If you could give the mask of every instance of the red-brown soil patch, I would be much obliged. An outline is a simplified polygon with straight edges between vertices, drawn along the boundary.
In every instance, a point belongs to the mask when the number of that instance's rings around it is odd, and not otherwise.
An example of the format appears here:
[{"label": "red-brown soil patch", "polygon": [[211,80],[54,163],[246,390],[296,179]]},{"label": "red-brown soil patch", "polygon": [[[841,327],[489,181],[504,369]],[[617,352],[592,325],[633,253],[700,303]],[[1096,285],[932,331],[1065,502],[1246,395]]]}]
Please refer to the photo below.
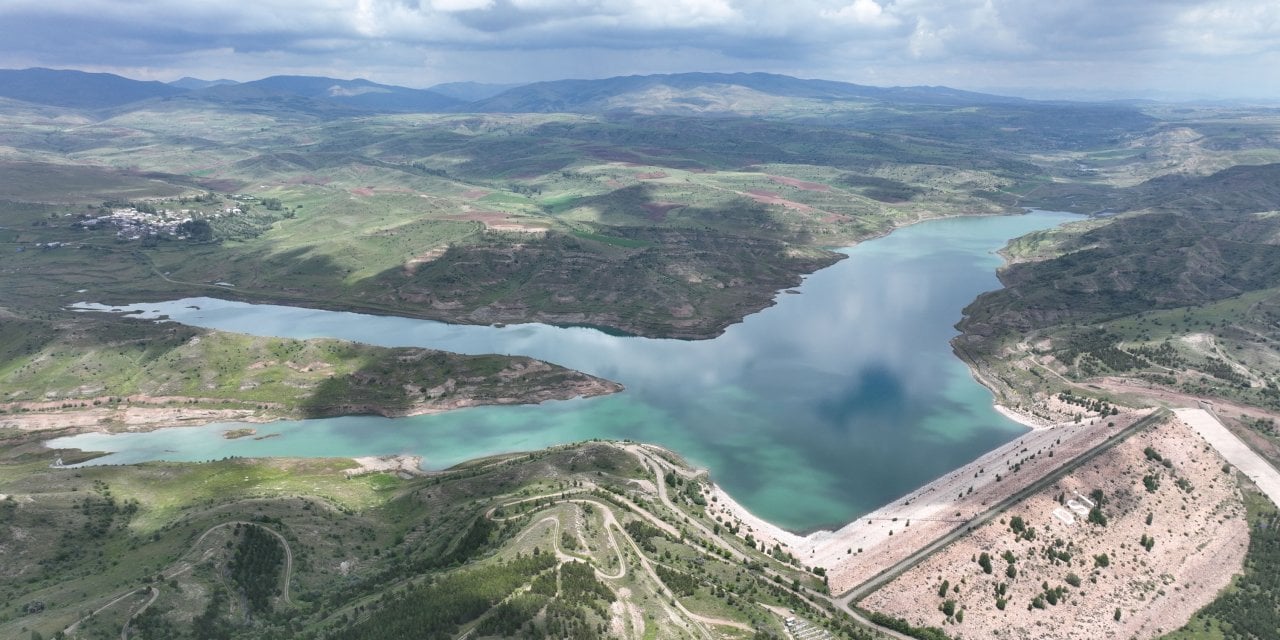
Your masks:
[{"label": "red-brown soil patch", "polygon": [[797,188],[808,191],[825,192],[830,192],[831,188],[829,185],[818,183],[803,181],[798,179],[781,176],[776,176],[770,175],[769,178],[772,182]]},{"label": "red-brown soil patch", "polygon": [[746,194],[754,200],[763,204],[778,205],[791,209],[799,211],[811,211],[812,207],[804,204],[785,199],[779,194],[773,192],[757,189],[747,190]]},{"label": "red-brown soil patch", "polygon": [[668,213],[673,210],[685,207],[686,205],[678,203],[660,202],[654,202],[641,205],[649,214],[649,219],[654,222],[661,222],[665,220]]},{"label": "red-brown soil patch", "polygon": [[482,210],[472,210],[449,214],[448,217],[455,220],[478,221],[486,223],[495,223],[506,222],[510,220],[510,215],[501,212]]},{"label": "red-brown soil patch", "polygon": [[640,180],[649,180],[660,179],[668,177],[668,174],[662,171],[658,171],[654,172],[649,172],[637,174],[635,177]]},{"label": "red-brown soil patch", "polygon": [[374,189],[370,187],[358,187],[350,190],[353,195],[364,197],[370,197],[375,195]]},{"label": "red-brown soil patch", "polygon": [[488,229],[499,231],[527,232],[542,233],[548,229],[544,226],[526,223],[512,218],[505,213],[479,210],[481,211],[467,211],[449,215],[448,219],[468,221],[479,221]]},{"label": "red-brown soil patch", "polygon": [[491,191],[483,189],[471,189],[464,192],[460,195],[464,198],[474,200],[482,198],[488,195]]}]

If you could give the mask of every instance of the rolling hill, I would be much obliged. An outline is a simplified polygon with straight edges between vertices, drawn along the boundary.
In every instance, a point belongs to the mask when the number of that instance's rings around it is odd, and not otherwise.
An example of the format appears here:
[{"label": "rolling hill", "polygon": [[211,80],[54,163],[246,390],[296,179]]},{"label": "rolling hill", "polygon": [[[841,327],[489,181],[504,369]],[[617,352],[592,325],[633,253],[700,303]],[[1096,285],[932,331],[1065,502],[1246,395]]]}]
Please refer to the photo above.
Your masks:
[{"label": "rolling hill", "polygon": [[111,74],[39,68],[20,70],[0,70],[0,97],[45,105],[83,109],[96,109],[113,107],[148,99],[178,95],[184,93],[185,89],[154,81],[138,81]]},{"label": "rolling hill", "polygon": [[273,76],[264,79],[233,85],[211,87],[199,92],[197,96],[215,99],[256,98],[267,97],[299,97],[344,105],[354,109],[379,112],[437,112],[451,109],[462,105],[463,101],[430,91],[381,84],[362,79],[347,80],[309,76]]},{"label": "rolling hill", "polygon": [[238,84],[236,81],[225,79],[212,80],[212,81],[187,76],[167,83],[171,86],[186,90],[197,90],[215,86],[231,85]]},{"label": "rolling hill", "polygon": [[480,112],[566,112],[589,113],[613,111],[668,112],[742,111],[744,101],[767,102],[771,99],[795,99],[855,102],[899,102],[936,105],[1007,104],[1028,102],[1020,99],[962,91],[943,87],[876,87],[824,80],[812,80],[765,73],[684,73],[676,74],[618,77],[596,80],[564,80],[536,83],[515,88],[469,106],[469,110]]}]

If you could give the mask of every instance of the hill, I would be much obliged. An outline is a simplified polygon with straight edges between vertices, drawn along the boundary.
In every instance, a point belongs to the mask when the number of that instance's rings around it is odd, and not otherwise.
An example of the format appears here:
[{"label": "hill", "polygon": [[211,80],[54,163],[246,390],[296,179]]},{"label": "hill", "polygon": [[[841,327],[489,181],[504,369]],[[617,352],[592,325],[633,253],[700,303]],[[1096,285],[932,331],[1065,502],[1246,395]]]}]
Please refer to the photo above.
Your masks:
[{"label": "hill", "polygon": [[434,92],[376,83],[361,79],[349,80],[307,76],[275,76],[244,83],[227,80],[208,81],[189,77],[168,83],[134,80],[111,74],[33,68],[21,70],[0,70],[0,97],[36,104],[90,110],[119,108],[138,103],[149,105],[156,99],[182,98],[186,103],[195,102],[211,103],[247,111],[260,111],[273,105],[281,109],[320,113],[401,112],[437,112],[456,108],[466,101]]},{"label": "hill", "polygon": [[0,70],[0,97],[46,105],[84,109],[97,109],[117,106],[148,99],[183,94],[185,90],[162,82],[133,80],[112,74],[38,68],[20,70]]},{"label": "hill", "polygon": [[428,87],[428,91],[466,102],[473,102],[493,97],[507,91],[525,85],[521,84],[496,84],[472,82],[452,82],[439,84]]},{"label": "hill", "polygon": [[225,79],[214,80],[210,81],[188,76],[166,83],[171,86],[186,90],[196,90],[203,89],[214,86],[233,85],[238,83],[236,81]]},{"label": "hill", "polygon": [[1219,212],[1254,213],[1280,210],[1280,163],[1260,165],[1238,165],[1206,176],[1170,174],[1154,178],[1130,190],[1128,210],[1152,209],[1175,210],[1212,216]]},{"label": "hill", "polygon": [[[207,463],[49,468],[50,453],[20,434],[8,439],[0,463],[0,538],[7,560],[0,568],[0,637],[126,637],[180,640],[271,638],[320,639],[494,637],[648,638],[781,637],[784,618],[794,614],[852,640],[882,638],[824,604],[824,578],[783,551],[758,549],[748,527],[721,523],[709,506],[711,483],[662,450],[619,443],[591,442],[476,461],[441,472],[422,474],[415,459],[373,460],[262,460],[230,459]],[[59,452],[69,464],[84,455]]]},{"label": "hill", "polygon": [[942,87],[875,87],[823,80],[811,80],[767,73],[683,73],[673,74],[617,77],[597,80],[564,80],[534,83],[515,88],[468,106],[468,111],[549,113],[554,112],[597,113],[613,111],[630,111],[642,113],[681,113],[726,112],[742,113],[753,105],[762,106],[775,99],[795,99],[856,102],[896,102],[939,105],[1012,104],[1027,102],[1020,99],[968,92]]},{"label": "hill", "polygon": [[437,112],[460,106],[462,101],[435,92],[381,84],[362,79],[344,80],[324,77],[304,76],[273,76],[264,79],[232,85],[210,87],[195,94],[217,100],[232,100],[242,98],[283,97],[298,97],[337,104],[360,110],[382,112]]}]

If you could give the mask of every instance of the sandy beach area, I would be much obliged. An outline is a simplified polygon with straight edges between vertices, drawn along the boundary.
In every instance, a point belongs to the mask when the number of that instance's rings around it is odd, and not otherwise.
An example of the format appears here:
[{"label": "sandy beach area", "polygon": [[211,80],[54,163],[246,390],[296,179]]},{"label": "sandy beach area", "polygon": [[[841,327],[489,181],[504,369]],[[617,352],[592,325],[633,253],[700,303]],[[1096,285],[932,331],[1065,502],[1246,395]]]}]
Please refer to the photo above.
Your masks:
[{"label": "sandy beach area", "polygon": [[421,467],[422,460],[421,456],[407,455],[390,455],[386,456],[369,456],[351,458],[359,465],[355,468],[343,470],[346,477],[352,477],[372,473],[388,472],[399,473],[407,473],[413,475],[423,475]]}]

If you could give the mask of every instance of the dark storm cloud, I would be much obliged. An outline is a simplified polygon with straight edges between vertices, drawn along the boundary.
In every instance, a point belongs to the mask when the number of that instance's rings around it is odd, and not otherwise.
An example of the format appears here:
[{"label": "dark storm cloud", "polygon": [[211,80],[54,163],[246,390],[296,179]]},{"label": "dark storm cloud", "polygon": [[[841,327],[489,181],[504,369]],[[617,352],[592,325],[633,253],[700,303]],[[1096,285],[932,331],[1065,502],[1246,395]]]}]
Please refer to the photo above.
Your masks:
[{"label": "dark storm cloud", "polygon": [[1280,45],[1280,6],[1270,0],[792,0],[357,0],[257,0],[251,3],[200,0],[135,2],[118,0],[7,0],[0,8],[0,66],[50,65],[118,70],[162,78],[220,69],[245,79],[271,73],[332,71],[340,75],[364,75],[395,82],[472,78],[503,80],[718,68],[771,69],[806,75],[893,83],[1043,82],[1050,71],[1055,81],[1079,85],[1135,81],[1220,85],[1233,74],[1259,82],[1275,78]]}]

